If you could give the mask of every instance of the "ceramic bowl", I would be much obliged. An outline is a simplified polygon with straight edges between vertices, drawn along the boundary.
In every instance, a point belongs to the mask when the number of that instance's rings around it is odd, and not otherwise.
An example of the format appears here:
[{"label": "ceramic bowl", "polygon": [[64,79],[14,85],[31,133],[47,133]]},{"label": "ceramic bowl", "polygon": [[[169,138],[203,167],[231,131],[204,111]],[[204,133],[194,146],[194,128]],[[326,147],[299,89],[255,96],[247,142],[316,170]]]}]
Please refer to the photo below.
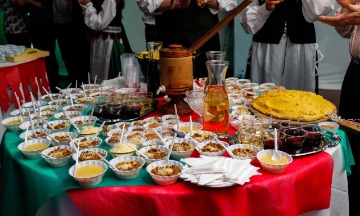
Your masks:
[{"label": "ceramic bowl", "polygon": [[[145,153],[152,149],[155,149],[163,151],[166,153],[164,157],[157,159],[152,159],[144,158],[146,165],[147,165],[156,161],[162,160],[166,158],[168,154],[169,150],[167,147],[160,145],[156,145],[158,146],[147,146],[140,149],[139,152],[141,152],[141,153],[146,155]],[[139,153],[136,152],[137,155],[140,156]]]},{"label": "ceramic bowl", "polygon": [[[248,159],[252,159],[256,157],[256,155],[260,150],[259,148],[253,145],[245,144],[236,144],[228,147],[228,151],[230,152],[230,156],[235,159],[241,159],[239,160]],[[239,155],[235,155],[233,151],[235,150],[236,152],[240,151]]]},{"label": "ceramic bowl", "polygon": [[[208,140],[206,141],[200,142],[196,147],[197,151],[202,155],[214,157],[215,156],[223,156],[226,151],[226,149],[220,144],[219,144],[214,140]],[[225,142],[220,142],[226,147],[230,146]],[[212,145],[216,148],[211,150],[210,149],[212,148],[206,146],[208,145]],[[214,151],[217,149],[218,149],[218,151]],[[222,148],[222,149],[219,148],[223,147]],[[207,149],[204,149],[205,148]]]},{"label": "ceramic bowl", "polygon": [[[196,141],[190,139],[182,138],[175,138],[174,145],[174,146],[171,152],[171,158],[175,159],[176,160],[180,160],[181,158],[185,158],[190,157],[198,144]],[[193,146],[191,149],[183,151],[176,151],[174,147],[175,147],[178,142],[178,144],[182,143],[182,142],[190,144]],[[169,141],[165,144],[170,147],[172,141]]]},{"label": "ceramic bowl", "polygon": [[[166,160],[159,160],[161,161],[157,161],[150,164],[146,167],[147,172],[148,172],[156,184],[161,185],[168,185],[176,183],[180,175],[182,170],[183,170],[183,166],[180,162],[172,160],[171,161],[170,159],[168,164]],[[158,167],[163,167],[167,166],[175,166],[179,168],[180,170],[179,174],[167,176],[157,175],[153,173],[152,174],[152,170],[157,168]]]},{"label": "ceramic bowl", "polygon": [[[55,167],[62,167],[68,165],[71,161],[71,157],[74,150],[72,147],[65,145],[60,145],[62,146],[57,146],[51,147],[46,149],[41,152],[41,156],[50,166]],[[58,157],[53,157],[50,153],[55,150],[57,150],[57,152],[66,152],[70,153],[68,155],[66,154],[61,155],[60,153]],[[46,156],[50,156],[51,157],[46,157]],[[70,152],[71,150],[71,154]]]},{"label": "ceramic bowl", "polygon": [[[26,159],[37,159],[41,157],[40,154],[42,151],[50,146],[51,142],[46,139],[32,139],[34,140],[29,140],[25,143],[26,142],[23,142],[18,145],[18,149],[22,152]],[[28,150],[24,149],[28,146],[33,145],[35,144],[45,144],[43,147],[35,150]]]},{"label": "ceramic bowl", "polygon": [[[22,130],[19,126],[25,122],[26,122],[27,118],[26,117],[16,116],[12,116],[14,117],[9,117],[2,120],[2,124],[6,127],[8,131],[15,132],[19,132]],[[26,128],[25,129],[26,131]]]},{"label": "ceramic bowl", "polygon": [[141,170],[145,163],[145,161],[143,158],[136,156],[121,156],[123,157],[118,157],[114,158],[108,162],[114,166],[119,163],[126,161],[136,161],[140,162],[141,166],[137,168],[129,171],[125,170],[113,169],[111,166],[110,168],[119,179],[131,179],[136,178],[139,174]]},{"label": "ceramic bowl", "polygon": [[[87,161],[80,162],[77,164],[72,166],[69,170],[69,175],[73,177],[79,185],[84,186],[93,186],[100,183],[102,180],[104,175],[108,168],[107,166],[104,162],[96,160],[89,160]],[[94,176],[86,177],[77,177],[75,174],[75,170],[85,166],[99,166],[104,170],[99,174]]]},{"label": "ceramic bowl", "polygon": [[[267,161],[263,161],[265,160],[264,157],[271,157],[271,156],[275,150],[271,149],[265,149],[267,150],[262,150],[258,152],[256,156],[260,163],[261,167],[261,169],[267,172],[272,173],[280,173],[284,172],[286,168],[293,160],[293,158],[288,154],[282,151],[278,151],[281,158],[280,162],[272,161],[273,160]],[[281,160],[283,159],[284,161]]]}]

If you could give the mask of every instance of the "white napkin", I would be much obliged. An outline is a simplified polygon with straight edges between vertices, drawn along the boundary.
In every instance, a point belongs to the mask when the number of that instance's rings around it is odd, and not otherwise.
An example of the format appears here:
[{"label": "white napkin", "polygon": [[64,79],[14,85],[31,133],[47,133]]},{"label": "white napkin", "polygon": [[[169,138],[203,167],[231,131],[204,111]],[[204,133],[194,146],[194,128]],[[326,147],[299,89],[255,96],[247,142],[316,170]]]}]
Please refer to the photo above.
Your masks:
[{"label": "white napkin", "polygon": [[210,157],[201,155],[200,158],[185,158],[181,160],[187,164],[186,167],[187,167],[183,172],[180,177],[185,180],[199,185],[213,187],[225,187],[233,185],[238,184],[242,185],[250,181],[250,178],[254,175],[261,175],[256,171],[260,168],[254,166],[250,164],[251,159],[243,160],[238,160],[230,158],[224,157]]}]

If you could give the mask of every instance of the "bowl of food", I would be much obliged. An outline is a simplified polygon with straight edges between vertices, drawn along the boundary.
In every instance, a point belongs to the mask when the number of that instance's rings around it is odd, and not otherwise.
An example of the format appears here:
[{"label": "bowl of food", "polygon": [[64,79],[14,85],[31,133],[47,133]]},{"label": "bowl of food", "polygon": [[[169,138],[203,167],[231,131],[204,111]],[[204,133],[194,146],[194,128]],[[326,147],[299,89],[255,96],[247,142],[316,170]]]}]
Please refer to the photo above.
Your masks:
[{"label": "bowl of food", "polygon": [[45,105],[47,106],[43,106],[39,108],[41,112],[45,111],[54,112],[54,113],[60,110],[61,108],[61,106],[59,105]]},{"label": "bowl of food", "polygon": [[145,163],[145,161],[143,158],[136,156],[124,156],[120,157],[116,157],[109,161],[109,163],[113,165],[116,169],[113,169],[111,166],[110,168],[119,179],[132,179],[137,177]]},{"label": "bowl of food", "polygon": [[72,117],[72,122],[81,130],[85,128],[86,127],[90,126],[94,126],[96,122],[99,119],[95,116],[87,115],[85,116],[80,116],[73,118]]},{"label": "bowl of food", "polygon": [[259,148],[253,145],[247,144],[236,144],[228,147],[228,151],[230,152],[230,156],[234,159],[238,159],[242,160],[247,159],[251,159],[255,158],[257,154],[260,150]]},{"label": "bowl of food", "polygon": [[79,136],[84,137],[91,137],[95,136],[95,135],[97,132],[99,136],[99,132],[103,129],[99,127],[90,126],[86,126],[84,127],[78,132]]},{"label": "bowl of food", "polygon": [[77,149],[79,145],[80,150],[81,149],[91,148],[95,148],[99,147],[102,142],[101,138],[97,137],[80,137],[75,139],[70,142],[70,146],[75,147],[73,148]]},{"label": "bowl of food", "polygon": [[[81,116],[81,113],[77,111],[65,111],[68,116],[72,119],[76,117]],[[54,116],[55,119],[61,120],[68,119],[66,115],[62,112],[58,112],[60,113],[56,113]]]},{"label": "bowl of food", "polygon": [[211,156],[223,156],[226,150],[223,146],[228,147],[228,143],[224,142],[222,142],[222,144],[219,143],[214,140],[209,140],[201,142],[196,146],[197,151],[202,155]]},{"label": "bowl of food", "polygon": [[[175,159],[176,160],[180,160],[181,158],[185,158],[190,157],[198,144],[196,141],[190,139],[182,138],[175,138],[174,144],[171,153],[171,158]],[[172,141],[168,141],[166,146],[170,146],[170,145]]]},{"label": "bowl of food", "polygon": [[38,118],[39,114],[41,118],[45,120],[50,121],[52,120],[54,116],[54,112],[48,111],[42,111],[39,113],[34,113],[29,116],[31,118],[34,120],[35,120]]},{"label": "bowl of food", "polygon": [[59,145],[61,146],[57,146],[51,147],[46,149],[41,152],[41,155],[48,164],[53,167],[61,167],[65,166],[69,164],[71,160],[71,157],[74,151],[72,147],[65,145]]},{"label": "bowl of food", "polygon": [[280,173],[284,172],[286,168],[293,160],[293,159],[290,155],[285,152],[281,151],[278,151],[278,152],[280,156],[280,161],[275,161],[270,158],[273,154],[275,150],[271,149],[265,149],[267,150],[262,150],[258,152],[256,156],[260,163],[262,169],[267,172],[272,173]]},{"label": "bowl of food", "polygon": [[211,140],[213,140],[218,137],[217,136],[215,133],[208,131],[198,130],[200,131],[193,132],[192,134],[188,133],[185,136],[185,138],[190,139],[192,138],[193,139],[200,143],[201,142]]},{"label": "bowl of food", "polygon": [[[111,155],[115,158],[121,156],[133,156],[135,152],[134,149],[136,149],[137,150],[141,148],[141,144],[139,143],[131,143],[126,140],[123,141],[123,142],[115,144],[112,147],[109,151]],[[131,147],[128,146],[130,145]]]},{"label": "bowl of food", "polygon": [[19,129],[23,130],[21,131],[25,131],[28,129],[26,128],[33,129],[31,128],[36,129],[41,129],[39,128],[43,129],[44,123],[40,121],[39,122],[34,120],[33,123],[33,128],[31,125],[31,121],[26,121],[22,123],[19,125]]},{"label": "bowl of food", "polygon": [[28,102],[21,105],[25,108],[32,108],[33,106],[38,107],[44,106],[48,104],[47,103],[46,101],[37,101],[33,102]]},{"label": "bowl of food", "polygon": [[98,160],[87,160],[74,165],[69,169],[69,175],[73,177],[79,185],[84,186],[93,186],[100,183],[102,180],[104,175],[108,168],[106,164],[106,163],[103,162]]},{"label": "bowl of food", "polygon": [[339,128],[339,124],[335,122],[327,121],[322,122],[318,123],[318,124],[320,128],[323,132],[330,132],[335,133],[337,132]]},{"label": "bowl of food", "polygon": [[161,161],[156,161],[150,164],[146,167],[147,172],[148,172],[156,184],[161,185],[167,185],[174,184],[178,179],[183,169],[183,165],[179,162],[177,161],[171,160],[170,159],[168,163],[166,160],[159,160]]},{"label": "bowl of food", "polygon": [[45,139],[34,139],[32,140],[28,140],[27,142],[23,142],[21,143],[17,146],[18,148],[23,154],[27,159],[37,159],[41,157],[40,154],[44,149],[48,148],[51,143],[49,140]]},{"label": "bowl of food", "polygon": [[[107,151],[103,149],[99,148],[87,148],[89,149],[85,149],[79,150],[78,157],[78,161],[80,162],[88,160],[101,160],[101,158],[96,154],[98,154],[104,158],[106,158],[107,154]],[[76,153],[75,151],[72,155],[72,157],[76,162]]]},{"label": "bowl of food", "polygon": [[192,128],[192,132],[195,132],[200,130],[204,127],[199,123],[195,122],[189,123],[191,122],[179,122],[179,124],[174,125],[173,128],[176,132],[179,138],[184,138],[187,132],[188,134]]},{"label": "bowl of food", "polygon": [[74,101],[78,104],[86,104],[89,108],[93,108],[98,101],[98,99],[94,97],[82,97],[84,98],[79,98]]},{"label": "bowl of food", "polygon": [[[145,164],[147,165],[156,161],[162,160],[166,158],[169,152],[169,149],[166,147],[162,145],[159,145],[155,146],[147,146],[140,149],[139,152],[140,152],[148,157],[149,158],[144,158],[145,160]],[[141,157],[143,157],[143,156],[136,152],[137,155]]]},{"label": "bowl of food", "polygon": [[[30,140],[38,138],[46,138],[47,135],[51,133],[51,132],[52,131],[48,130],[42,128],[38,128],[38,129],[31,130],[29,129],[27,136],[27,140]],[[23,140],[25,140],[26,132],[25,130],[24,132],[23,132],[18,136]]]},{"label": "bowl of food", "polygon": [[153,140],[149,140],[143,143],[144,148],[146,146],[154,146],[161,145],[165,145],[165,143],[159,139],[151,139]]},{"label": "bowl of food", "polygon": [[57,105],[62,107],[68,105],[72,104],[71,103],[71,100],[69,99],[59,99],[57,100],[56,100],[48,102],[48,105]]},{"label": "bowl of food", "polygon": [[22,130],[20,127],[20,125],[27,121],[27,117],[15,116],[13,117],[9,117],[2,120],[2,124],[6,127],[8,131],[14,132],[18,132]]},{"label": "bowl of food", "polygon": [[73,105],[67,105],[62,108],[63,111],[79,111],[82,115],[88,107],[86,104],[75,104]]},{"label": "bowl of food", "polygon": [[21,116],[21,112],[23,116],[28,116],[33,113],[34,113],[33,108],[21,108],[21,110],[19,109],[14,110],[10,112],[10,115],[13,116]]},{"label": "bowl of food", "polygon": [[61,132],[68,132],[70,128],[71,124],[69,120],[52,120],[54,121],[50,121],[43,125],[43,128],[49,130],[51,130],[52,133]]},{"label": "bowl of food", "polygon": [[59,98],[59,94],[57,93],[53,93],[49,94],[43,95],[42,94],[41,99],[48,102],[53,100],[55,101]]},{"label": "bowl of food", "polygon": [[[53,146],[60,145],[69,145],[71,140],[75,139],[77,138],[77,134],[73,132],[55,132],[57,133],[52,133],[47,136],[53,137],[51,138],[47,137],[47,139],[51,141]],[[57,142],[55,141],[56,139],[57,141]]]}]

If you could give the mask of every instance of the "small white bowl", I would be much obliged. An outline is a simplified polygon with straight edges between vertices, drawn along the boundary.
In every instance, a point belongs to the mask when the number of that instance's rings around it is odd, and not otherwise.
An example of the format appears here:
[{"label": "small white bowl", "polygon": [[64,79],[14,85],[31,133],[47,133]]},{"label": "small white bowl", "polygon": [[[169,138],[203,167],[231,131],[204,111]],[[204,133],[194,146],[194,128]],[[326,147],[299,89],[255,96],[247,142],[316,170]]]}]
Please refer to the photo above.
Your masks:
[{"label": "small white bowl", "polygon": [[64,157],[58,158],[51,157],[47,157],[45,156],[49,156],[50,152],[57,149],[57,148],[71,150],[69,151],[74,152],[74,149],[71,147],[66,145],[62,145],[60,146],[56,146],[49,148],[46,149],[41,152],[41,155],[48,164],[53,167],[62,167],[67,165],[70,163],[72,154],[69,155]]},{"label": "small white bowl", "polygon": [[[186,133],[190,132],[189,129],[191,124],[189,123],[191,122],[180,122],[179,125],[179,129],[177,125],[174,125],[173,128],[176,132],[178,136],[178,137],[183,138],[185,137]],[[197,131],[202,130],[203,126],[199,123],[195,122],[192,122],[192,124],[193,132]],[[183,130],[183,128],[184,127],[188,130]]]},{"label": "small white bowl", "polygon": [[[77,111],[65,111],[68,116],[72,119],[76,117],[81,116],[81,113]],[[58,112],[60,113],[56,113],[54,116],[55,119],[61,120],[68,119],[64,113],[62,112]]]},{"label": "small white bowl", "polygon": [[129,143],[128,140],[125,140],[121,142],[123,143],[118,143],[115,145],[110,149],[109,148],[109,152],[115,159],[115,157],[124,156],[133,156],[135,151],[126,145],[125,143],[127,143],[137,149],[137,150],[141,148],[142,147],[141,143]]},{"label": "small white bowl", "polygon": [[[110,137],[115,136],[119,136],[120,138],[122,131],[122,129],[118,128],[114,128],[107,132],[106,136]],[[127,132],[125,129],[123,133],[125,135]]]},{"label": "small white bowl", "polygon": [[[27,121],[23,122],[23,123],[19,125],[19,127],[22,131],[26,131],[26,129],[28,126],[30,130],[31,128],[31,123],[30,121]],[[43,127],[43,122],[40,122],[38,125],[36,121],[33,121],[34,127],[34,129],[42,129]]]},{"label": "small white bowl", "polygon": [[[56,146],[59,145],[69,145],[71,141],[71,139],[72,139],[76,139],[78,135],[76,133],[72,132],[54,132],[56,133],[52,133],[48,135],[50,136],[57,140],[56,138],[57,136],[59,137],[63,137],[68,136],[69,140],[65,141],[60,141],[56,142],[52,139],[48,137],[47,138],[50,142],[51,140],[52,145]],[[71,138],[70,140],[69,135]]]},{"label": "small white bowl", "polygon": [[[211,143],[213,143],[217,145],[221,145],[222,144],[218,144],[215,140],[209,140],[202,142],[197,145],[196,148],[198,152],[202,155],[214,157],[215,156],[223,156],[226,150],[224,147],[222,150],[214,152],[206,151],[202,151],[202,148]],[[227,147],[229,146],[228,143],[224,142],[222,142],[223,146],[224,144],[226,148]]]},{"label": "small white bowl", "polygon": [[6,127],[8,131],[14,132],[18,132],[21,131],[20,125],[26,122],[27,118],[26,117],[16,116],[12,116],[14,117],[9,117],[2,120],[2,124]]},{"label": "small white bowl", "polygon": [[87,116],[80,116],[72,118],[72,122],[76,125],[77,125],[80,130],[81,130],[88,126],[94,126],[96,122],[98,119],[98,117],[89,115],[85,115]]},{"label": "small white bowl", "polygon": [[[32,139],[34,140],[30,140],[25,143],[25,142],[20,143],[17,147],[23,154],[27,159],[37,159],[41,157],[40,154],[42,151],[50,146],[51,142],[46,139]],[[47,145],[45,147],[38,150],[32,151],[23,150],[23,146],[24,148],[27,146],[34,144],[41,144],[39,143],[43,143]]]},{"label": "small white bowl", "polygon": [[[48,111],[41,111],[40,113],[40,117],[45,120],[50,121],[52,120],[54,116],[54,112]],[[38,116],[38,113],[34,113],[29,116],[29,117],[33,119],[34,120],[36,120]]]},{"label": "small white bowl", "polygon": [[[77,182],[79,185],[84,186],[93,186],[100,183],[102,180],[104,175],[108,168],[106,164],[104,162],[96,160],[90,160],[86,161],[80,162],[76,165],[73,165],[69,170],[69,175],[73,177]],[[85,166],[91,166],[93,165],[100,166],[104,171],[101,173],[95,176],[87,177],[78,177],[74,175],[75,167],[77,168]]]},{"label": "small white bowl", "polygon": [[41,112],[45,111],[54,112],[58,112],[61,108],[61,106],[57,105],[45,105],[47,106],[43,106],[39,108]]},{"label": "small white bowl", "polygon": [[200,131],[193,132],[191,136],[190,133],[187,133],[185,136],[186,139],[191,139],[190,137],[195,140],[199,143],[202,142],[209,140],[213,140],[218,137],[217,136],[215,133],[209,131],[199,130]]},{"label": "small white bowl", "polygon": [[[99,148],[89,148],[85,149],[79,150],[79,162],[85,161],[88,160],[101,160],[98,156],[97,158],[99,159],[90,158],[85,159],[87,160],[80,159],[80,157],[83,152],[87,153],[96,152],[100,154],[103,158],[106,158],[107,156],[107,151],[103,149]],[[72,155],[72,158],[75,162],[76,160],[76,153],[75,151]]]},{"label": "small white bowl", "polygon": [[79,130],[81,131],[77,132],[80,137],[91,137],[95,136],[96,133],[99,132],[97,135],[98,137],[99,135],[102,130],[103,129],[99,127],[95,127],[90,125],[91,126],[86,126]]},{"label": "small white bowl", "polygon": [[170,159],[168,164],[166,160],[160,160],[162,161],[157,161],[150,164],[146,167],[147,172],[148,172],[156,184],[161,185],[168,185],[176,183],[181,173],[181,172],[175,175],[168,176],[164,176],[158,175],[152,173],[151,170],[157,168],[155,167],[170,166],[168,165],[172,166],[173,165],[179,167],[181,171],[183,170],[183,166],[180,162],[172,160],[171,161]]},{"label": "small white bowl", "polygon": [[115,123],[115,126],[118,128],[122,129],[123,127],[124,124],[125,126],[125,130],[128,130],[131,126],[132,124],[129,122],[117,122],[119,123]]},{"label": "small white bowl", "polygon": [[148,123],[162,123],[162,117],[152,116],[154,117],[148,117],[143,120],[146,121]]},{"label": "small white bowl", "polygon": [[[230,151],[230,156],[235,159],[239,159],[242,160],[247,159],[251,159],[255,158],[257,154],[260,150],[259,148],[253,145],[245,144],[236,144],[228,147],[229,153]],[[248,149],[254,151],[254,155],[250,156],[238,156],[233,153],[233,149],[234,150],[237,149]]]},{"label": "small white bowl", "polygon": [[[29,116],[29,114],[33,113],[33,108],[22,108],[21,111],[22,109],[23,116]],[[10,112],[11,117],[12,116],[21,116],[20,113],[20,109],[17,109]]]},{"label": "small white bowl", "polygon": [[82,84],[81,87],[83,89],[88,90],[92,89],[90,90],[97,89],[98,89],[102,87],[102,85],[100,84]]},{"label": "small white bowl", "polygon": [[51,93],[48,95],[49,94],[43,95],[42,94],[41,99],[48,102],[51,101],[51,97],[53,100],[57,100],[59,96],[59,94],[57,93]]},{"label": "small white bowl", "polygon": [[131,126],[137,127],[135,126],[144,126],[147,122],[143,120],[136,120],[138,121],[133,121],[131,124]]},{"label": "small white bowl", "polygon": [[166,114],[168,115],[164,115],[160,118],[162,118],[162,122],[172,121],[176,121],[176,118],[180,119],[180,117],[173,114]]},{"label": "small white bowl", "polygon": [[75,149],[77,149],[78,143],[80,143],[80,149],[97,148],[101,145],[102,141],[102,139],[98,137],[80,137],[75,139],[70,142],[70,146],[71,146]]},{"label": "small white bowl", "polygon": [[82,97],[84,98],[79,98],[74,101],[78,104],[84,104],[88,106],[88,108],[91,108],[92,109],[98,101],[98,98],[92,97]]},{"label": "small white bowl", "polygon": [[[41,128],[37,128],[39,129],[30,130],[29,128],[28,135],[28,140],[34,139],[37,137],[33,136],[34,132],[38,134],[38,137],[36,138],[43,138],[45,139],[47,135],[51,133],[51,132],[52,131]],[[27,131],[23,132],[18,136],[23,140],[25,140],[26,132]]]},{"label": "small white bowl", "polygon": [[[71,124],[69,120],[53,120],[55,121],[50,121],[43,125],[43,128],[49,130],[51,130],[52,133],[59,132],[68,132],[70,128]],[[47,124],[50,124],[54,129],[54,130],[50,128]],[[63,126],[65,127],[62,127]],[[57,128],[58,127],[60,128]]]},{"label": "small white bowl", "polygon": [[326,121],[318,123],[319,126],[323,132],[330,132],[335,133],[337,132],[339,128],[339,124],[335,122]]},{"label": "small white bowl", "polygon": [[68,105],[72,104],[71,103],[71,100],[69,99],[58,99],[60,100],[56,100],[48,102],[48,105],[57,105],[62,107]]},{"label": "small white bowl", "polygon": [[67,105],[62,108],[63,111],[79,111],[82,115],[88,107],[86,104],[74,104],[74,106],[70,105]]},{"label": "small white bowl", "polygon": [[[47,105],[47,102],[45,101],[36,101],[35,103],[35,107],[39,107]],[[28,103],[24,103],[22,106],[25,108],[33,108],[33,102],[26,102]]]},{"label": "small white bowl", "polygon": [[[162,160],[166,158],[169,152],[169,149],[161,145],[156,145],[158,146],[147,146],[140,149],[139,152],[143,153],[144,154],[148,151],[153,148],[156,149],[158,149],[165,152],[166,154],[163,158],[157,159],[150,159],[144,158],[146,165],[147,165],[156,161]],[[140,156],[139,153],[136,152],[137,155]]]},{"label": "small white bowl", "polygon": [[136,169],[128,171],[123,171],[118,169],[114,169],[111,167],[110,167],[111,169],[117,177],[117,178],[122,179],[131,179],[136,178],[139,174],[141,170],[145,163],[145,161],[143,158],[136,156],[121,156],[123,157],[118,157],[114,158],[108,162],[111,164],[115,167],[116,164],[121,162],[128,161],[139,161],[141,164],[141,166]]},{"label": "small white bowl", "polygon": [[143,145],[144,147],[149,146],[166,145],[165,144],[165,143],[159,139],[152,139],[154,140],[149,140],[143,143]]},{"label": "small white bowl", "polygon": [[256,156],[260,163],[262,169],[267,172],[272,173],[280,173],[284,172],[286,168],[293,160],[293,158],[288,154],[282,151],[278,151],[281,158],[286,158],[286,163],[280,164],[268,163],[263,161],[262,158],[267,155],[270,155],[270,157],[275,150],[271,149],[265,149],[267,150],[262,150],[258,152]]},{"label": "small white bowl", "polygon": [[[198,143],[190,139],[182,138],[175,138],[174,145],[174,147],[176,143],[181,143],[183,142],[188,143],[193,145],[193,148],[189,149],[191,150],[183,151],[175,151],[174,148],[172,149],[171,154],[171,158],[175,159],[176,160],[180,160],[182,158],[186,158],[191,156],[196,147]],[[172,141],[168,141],[167,143],[169,147]]]}]

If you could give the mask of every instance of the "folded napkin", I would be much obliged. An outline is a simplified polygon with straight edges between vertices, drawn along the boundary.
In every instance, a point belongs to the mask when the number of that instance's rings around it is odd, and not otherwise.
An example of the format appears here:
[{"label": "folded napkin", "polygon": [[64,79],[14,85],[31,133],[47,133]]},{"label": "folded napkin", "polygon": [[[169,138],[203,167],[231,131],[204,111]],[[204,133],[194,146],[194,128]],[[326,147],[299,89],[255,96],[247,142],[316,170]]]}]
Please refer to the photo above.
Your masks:
[{"label": "folded napkin", "polygon": [[238,160],[230,158],[224,157],[212,157],[201,155],[200,158],[185,158],[180,160],[187,164],[180,177],[185,180],[199,185],[213,187],[223,187],[230,186],[236,184],[242,185],[250,181],[250,178],[254,175],[261,175],[256,171],[260,168],[254,166],[250,164],[251,159],[243,160]]}]

